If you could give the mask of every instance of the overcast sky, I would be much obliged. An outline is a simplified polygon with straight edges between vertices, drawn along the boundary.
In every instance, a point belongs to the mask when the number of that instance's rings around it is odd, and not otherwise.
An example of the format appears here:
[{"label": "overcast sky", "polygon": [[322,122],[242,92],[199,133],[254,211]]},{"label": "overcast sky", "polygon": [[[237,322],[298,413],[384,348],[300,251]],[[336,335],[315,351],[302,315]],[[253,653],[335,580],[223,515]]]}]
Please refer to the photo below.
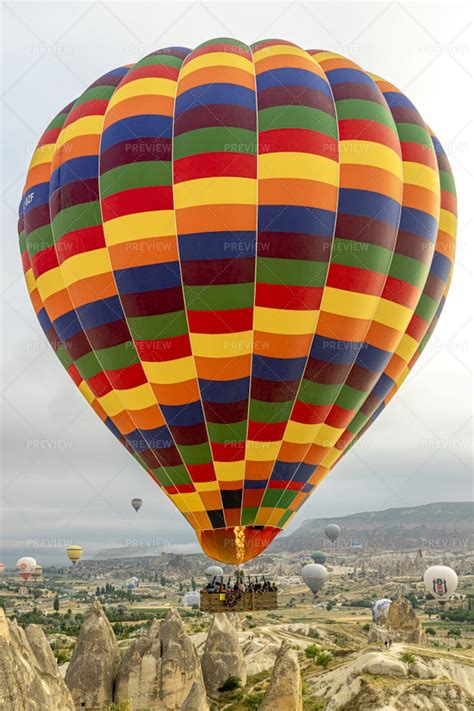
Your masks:
[{"label": "overcast sky", "polygon": [[[248,43],[267,37],[284,37],[306,48],[323,48],[345,54],[406,92],[443,143],[454,169],[459,201],[458,251],[454,278],[446,307],[433,339],[399,394],[355,449],[339,464],[296,517],[289,531],[309,517],[337,516],[363,510],[472,499],[472,482],[470,466],[471,415],[470,336],[471,331],[473,199],[472,144],[472,13],[467,4],[395,3],[159,3],[6,3],[3,7],[3,258],[2,262],[3,384],[3,500],[1,561],[12,564],[20,553],[34,555],[40,563],[64,561],[63,547],[70,542],[82,544],[89,555],[102,547],[161,544],[182,550],[197,550],[193,531],[147,476],[99,422],[52,353],[37,322],[24,285],[17,243],[17,208],[28,162],[39,136],[55,113],[110,68],[135,61],[157,48],[173,45],[194,46],[212,37],[233,36]],[[136,515],[129,504],[133,496],[143,497],[143,509]]]}]

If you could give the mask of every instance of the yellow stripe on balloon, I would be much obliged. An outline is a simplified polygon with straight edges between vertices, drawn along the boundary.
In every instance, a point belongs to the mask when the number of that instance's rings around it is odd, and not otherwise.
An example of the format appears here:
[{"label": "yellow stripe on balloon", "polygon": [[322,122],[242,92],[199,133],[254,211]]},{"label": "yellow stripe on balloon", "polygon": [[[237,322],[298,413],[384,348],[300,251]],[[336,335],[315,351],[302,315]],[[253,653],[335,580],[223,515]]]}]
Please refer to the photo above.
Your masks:
[{"label": "yellow stripe on balloon", "polygon": [[182,209],[199,205],[225,204],[256,205],[256,183],[255,179],[221,176],[223,177],[201,178],[175,184],[173,190],[175,205],[176,209]]},{"label": "yellow stripe on balloon", "polygon": [[297,335],[313,334],[317,317],[319,312],[316,310],[304,310],[274,309],[260,306],[256,306],[254,310],[254,330],[275,334]]},{"label": "yellow stripe on balloon", "polygon": [[107,248],[101,248],[92,251],[74,255],[61,263],[60,268],[66,287],[68,287],[80,280],[95,276],[99,274],[110,273],[110,261]]},{"label": "yellow stripe on balloon", "polygon": [[29,165],[29,170],[37,166],[42,164],[51,162],[52,156],[55,150],[55,144],[45,144],[45,145],[38,147],[34,153]]},{"label": "yellow stripe on balloon", "polygon": [[[247,58],[239,54],[226,52],[211,52],[204,55],[198,56],[184,63],[180,72],[180,81],[184,78],[195,71],[202,69],[213,67],[221,67],[225,68],[230,67],[245,71],[253,77],[254,73],[253,63]],[[226,81],[224,76],[223,81]]]},{"label": "yellow stripe on balloon", "polygon": [[366,165],[383,169],[392,173],[402,181],[403,175],[402,163],[399,154],[392,149],[386,146],[372,141],[354,140],[342,140],[339,145],[341,163],[355,165]]},{"label": "yellow stripe on balloon", "polygon": [[240,481],[243,479],[245,470],[245,462],[242,458],[242,460],[231,462],[218,461],[214,460],[214,468],[216,475],[217,481],[224,481],[229,482]]},{"label": "yellow stripe on balloon", "polygon": [[192,356],[182,358],[168,361],[158,362],[154,362],[142,361],[142,365],[146,375],[150,382],[164,385],[187,381],[196,377],[194,360]]},{"label": "yellow stripe on balloon", "polygon": [[190,333],[190,337],[192,349],[194,356],[214,358],[229,358],[235,356],[240,356],[251,353],[253,331],[246,331],[244,332],[238,332],[218,334],[206,334]]},{"label": "yellow stripe on balloon", "polygon": [[457,223],[457,219],[455,215],[445,209],[441,209],[440,212],[439,229],[442,231],[447,233],[453,237],[456,233]]},{"label": "yellow stripe on balloon", "polygon": [[383,298],[381,298],[378,305],[377,310],[374,316],[374,320],[382,324],[399,331],[405,331],[413,314],[413,309],[406,307],[402,305]]},{"label": "yellow stripe on balloon", "polygon": [[436,194],[439,194],[440,188],[439,176],[438,172],[427,166],[415,162],[403,161],[403,177],[404,183],[423,187],[431,191]]},{"label": "yellow stripe on balloon", "polygon": [[279,178],[297,178],[316,179],[320,182],[324,182],[336,186],[339,184],[339,167],[338,162],[326,157],[322,156],[299,152],[276,152],[260,154],[258,160],[258,172],[259,180]]},{"label": "yellow stripe on balloon", "polygon": [[176,91],[176,81],[164,78],[152,77],[138,79],[128,82],[116,89],[109,102],[107,109],[107,113],[115,106],[123,101],[136,96],[154,96],[159,95],[174,98]]},{"label": "yellow stripe on balloon", "polygon": [[322,300],[321,311],[358,319],[371,320],[375,312],[379,302],[379,297],[371,295],[354,292],[350,292],[326,286]]},{"label": "yellow stripe on balloon", "polygon": [[68,141],[79,136],[92,135],[97,135],[101,133],[103,124],[103,115],[90,115],[78,119],[64,128],[59,135],[56,147],[57,151]]},{"label": "yellow stripe on balloon", "polygon": [[64,289],[64,281],[59,267],[55,267],[40,275],[36,281],[40,295],[43,301],[52,295]]},{"label": "yellow stripe on balloon", "polygon": [[173,210],[159,210],[139,213],[135,213],[114,218],[104,223],[104,232],[107,245],[111,246],[133,241],[172,235],[175,233],[175,218]]},{"label": "yellow stripe on balloon", "polygon": [[274,461],[277,457],[280,446],[280,440],[276,441],[263,441],[247,440],[246,455],[247,460],[256,461]]}]

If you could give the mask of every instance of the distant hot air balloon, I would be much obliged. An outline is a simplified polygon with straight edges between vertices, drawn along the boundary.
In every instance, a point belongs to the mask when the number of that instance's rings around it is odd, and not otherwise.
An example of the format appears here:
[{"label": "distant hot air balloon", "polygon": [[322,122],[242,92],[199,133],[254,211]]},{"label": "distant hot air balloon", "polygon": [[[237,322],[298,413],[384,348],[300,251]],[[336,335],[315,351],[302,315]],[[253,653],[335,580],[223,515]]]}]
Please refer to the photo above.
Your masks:
[{"label": "distant hot air balloon", "polygon": [[142,506],[143,502],[141,498],[134,498],[131,500],[131,504],[133,508],[134,508],[137,513]]},{"label": "distant hot air balloon", "polygon": [[130,577],[126,582],[126,586],[128,590],[132,590],[138,587],[138,579],[135,577]]},{"label": "distant hot air balloon", "polygon": [[219,577],[224,575],[223,570],[220,566],[214,565],[210,565],[205,571],[205,575],[210,583],[215,577]]},{"label": "distant hot air balloon", "polygon": [[440,602],[445,602],[456,590],[458,583],[458,577],[455,571],[450,567],[442,565],[436,565],[428,568],[425,572],[423,578],[426,590],[429,593]]},{"label": "distant hot air balloon", "polygon": [[340,535],[341,531],[340,527],[336,524],[330,524],[326,526],[325,530],[325,534],[330,541],[334,543]]},{"label": "distant hot air balloon", "polygon": [[315,551],[310,554],[310,556],[314,563],[322,565],[326,562],[327,558],[326,554],[322,551]]},{"label": "distant hot air balloon", "polygon": [[30,578],[37,564],[35,559],[31,557],[21,557],[17,562],[16,567],[20,572],[20,576],[26,581]]},{"label": "distant hot air balloon", "polygon": [[372,616],[374,621],[377,622],[388,614],[388,611],[392,602],[392,599],[380,599],[375,602],[372,609]]},{"label": "distant hot air balloon", "polygon": [[83,547],[76,545],[69,545],[66,551],[68,557],[72,562],[74,566],[79,561],[83,554]]},{"label": "distant hot air balloon", "polygon": [[32,573],[32,577],[35,579],[39,579],[43,574],[43,570],[42,566],[37,564],[34,569]]},{"label": "distant hot air balloon", "polygon": [[322,565],[313,563],[314,564],[309,564],[303,567],[301,573],[303,580],[316,598],[318,593],[326,582],[328,575],[326,568]]},{"label": "distant hot air balloon", "polygon": [[0,562],[0,573],[2,573],[5,569],[5,564],[4,564]]},{"label": "distant hot air balloon", "polygon": [[288,523],[341,457],[366,430],[398,390],[426,344],[443,308],[452,270],[456,224],[455,187],[446,155],[411,102],[395,87],[337,53],[304,49],[284,40],[265,40],[249,46],[237,40],[216,38],[192,50],[180,47],[157,50],[135,63],[105,73],[54,118],[40,140],[29,167],[20,207],[20,247],[31,300],[50,343],[88,403],[194,528],[205,554],[215,560],[238,565],[259,555]]},{"label": "distant hot air balloon", "polygon": [[200,595],[199,591],[189,591],[184,594],[181,601],[183,606],[188,607],[199,606],[200,602]]}]

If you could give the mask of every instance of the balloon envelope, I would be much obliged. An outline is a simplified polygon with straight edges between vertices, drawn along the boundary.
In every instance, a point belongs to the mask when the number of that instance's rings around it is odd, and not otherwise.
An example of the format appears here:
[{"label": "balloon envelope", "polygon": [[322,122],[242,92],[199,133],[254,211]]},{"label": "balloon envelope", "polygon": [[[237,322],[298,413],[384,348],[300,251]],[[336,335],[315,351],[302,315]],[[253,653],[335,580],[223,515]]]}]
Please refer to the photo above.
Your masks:
[{"label": "balloon envelope", "polygon": [[37,564],[35,559],[31,557],[25,556],[27,557],[21,557],[17,562],[16,567],[19,571],[22,578],[26,581],[30,578]]},{"label": "balloon envelope", "polygon": [[388,611],[392,602],[392,599],[381,599],[376,601],[372,609],[373,620],[377,622],[388,614]]},{"label": "balloon envelope", "polygon": [[141,507],[143,502],[142,499],[138,498],[134,498],[131,500],[131,504],[135,511],[138,512],[138,511]]},{"label": "balloon envelope", "polygon": [[5,569],[5,564],[1,563],[0,564],[0,573],[2,573]]},{"label": "balloon envelope", "polygon": [[326,554],[322,551],[315,551],[310,554],[310,556],[314,563],[321,564],[322,566],[326,562],[327,558]]},{"label": "balloon envelope", "polygon": [[133,64],[108,71],[55,117],[41,138],[30,165],[20,207],[19,235],[27,284],[39,321],[62,363],[94,411],[192,525],[206,555],[236,565],[256,557],[289,522],[334,465],[382,411],[417,360],[438,319],[446,297],[453,263],[456,211],[454,183],[445,153],[414,107],[397,88],[336,53],[301,48],[283,40],[268,40],[251,46],[229,38],[211,40],[194,49],[175,47],[159,50]]},{"label": "balloon envelope", "polygon": [[83,547],[76,545],[70,545],[66,550],[67,555],[74,565],[79,561],[83,554]]},{"label": "balloon envelope", "polygon": [[330,524],[326,526],[325,530],[325,534],[327,537],[331,542],[335,542],[339,536],[341,532],[341,531],[340,527],[336,524]]},{"label": "balloon envelope", "polygon": [[328,575],[326,568],[322,565],[313,563],[303,567],[301,573],[303,580],[311,591],[316,596],[326,582]]},{"label": "balloon envelope", "polygon": [[213,565],[208,567],[205,571],[205,575],[207,578],[210,583],[215,577],[217,577],[223,576],[223,569],[219,566]]},{"label": "balloon envelope", "polygon": [[189,591],[184,594],[182,600],[182,605],[187,606],[185,607],[199,606],[200,602],[200,593],[197,591]]},{"label": "balloon envelope", "polygon": [[442,565],[436,565],[428,568],[424,574],[424,582],[426,590],[429,593],[436,599],[440,601],[446,601],[456,590],[458,583],[458,577],[455,571],[450,567]]}]

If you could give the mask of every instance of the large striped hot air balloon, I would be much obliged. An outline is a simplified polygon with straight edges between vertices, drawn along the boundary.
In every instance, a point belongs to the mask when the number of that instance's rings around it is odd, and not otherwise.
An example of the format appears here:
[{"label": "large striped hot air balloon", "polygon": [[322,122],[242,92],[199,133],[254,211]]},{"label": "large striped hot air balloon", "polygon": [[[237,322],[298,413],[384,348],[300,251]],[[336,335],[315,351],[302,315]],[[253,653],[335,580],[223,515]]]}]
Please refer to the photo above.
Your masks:
[{"label": "large striped hot air balloon", "polygon": [[192,50],[174,47],[156,51],[134,64],[109,71],[55,117],[44,133],[31,160],[20,208],[20,243],[28,289],[42,327],[66,369],[92,408],[189,521],[208,557],[236,564],[257,556],[287,524],[343,454],[385,407],[416,361],[440,316],[451,277],[456,224],[456,199],[453,179],[444,150],[409,100],[397,88],[336,53],[301,49],[290,42],[272,39],[249,46],[232,39],[213,39]]}]

